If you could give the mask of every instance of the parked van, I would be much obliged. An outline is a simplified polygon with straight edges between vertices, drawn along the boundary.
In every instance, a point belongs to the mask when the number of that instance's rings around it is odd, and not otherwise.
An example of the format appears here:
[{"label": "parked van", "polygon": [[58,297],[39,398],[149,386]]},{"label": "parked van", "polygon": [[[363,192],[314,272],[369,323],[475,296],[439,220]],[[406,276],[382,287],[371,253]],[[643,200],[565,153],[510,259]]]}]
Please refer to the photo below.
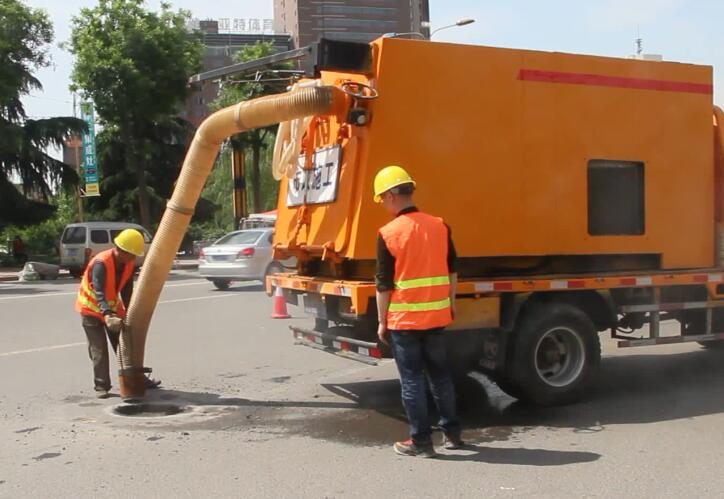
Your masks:
[{"label": "parked van", "polygon": [[[148,252],[152,237],[142,226],[136,224],[124,222],[86,222],[70,224],[64,229],[60,242],[60,267],[68,270],[72,276],[79,277],[92,257],[100,252],[113,247],[113,239],[122,231],[129,228],[136,229],[143,235],[145,243],[145,251]],[[136,261],[137,266],[141,266],[145,257],[139,257]]]}]

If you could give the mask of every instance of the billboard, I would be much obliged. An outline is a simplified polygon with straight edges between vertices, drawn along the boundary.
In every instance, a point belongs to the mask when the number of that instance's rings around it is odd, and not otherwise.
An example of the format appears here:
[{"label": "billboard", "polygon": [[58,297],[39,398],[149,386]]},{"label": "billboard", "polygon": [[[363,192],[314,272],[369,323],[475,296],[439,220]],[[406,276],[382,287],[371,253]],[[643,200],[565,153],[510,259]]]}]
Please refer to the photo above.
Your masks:
[{"label": "billboard", "polygon": [[82,191],[85,197],[91,197],[100,196],[99,177],[99,173],[97,167],[97,163],[95,137],[95,123],[93,106],[91,102],[84,102],[80,103],[81,119],[86,123],[88,128],[82,137],[82,154],[83,176],[85,187]]}]

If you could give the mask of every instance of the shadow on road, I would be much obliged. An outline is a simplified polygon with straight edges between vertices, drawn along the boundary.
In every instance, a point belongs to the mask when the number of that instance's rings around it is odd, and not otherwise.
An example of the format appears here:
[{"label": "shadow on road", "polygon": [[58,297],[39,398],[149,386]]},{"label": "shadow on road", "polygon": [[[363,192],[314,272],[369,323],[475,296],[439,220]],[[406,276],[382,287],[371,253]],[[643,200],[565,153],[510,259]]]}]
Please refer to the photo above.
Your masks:
[{"label": "shadow on road", "polygon": [[236,284],[232,283],[230,288],[224,291],[216,290],[214,291],[226,293],[231,292],[254,292],[265,291],[265,287],[260,283]]},{"label": "shadow on road", "polygon": [[[555,466],[596,461],[601,456],[591,452],[520,448],[487,447],[491,443],[508,441],[529,432],[567,430],[577,433],[596,433],[605,431],[608,424],[645,424],[722,413],[724,407],[724,352],[701,350],[683,353],[627,355],[604,358],[597,381],[584,402],[566,407],[540,408],[528,406],[506,395],[483,376],[458,385],[460,412],[466,438],[472,445],[458,452],[444,454],[441,459],[453,461],[471,461],[538,466]],[[361,446],[386,446],[406,436],[408,431],[405,414],[400,400],[400,387],[397,378],[378,381],[322,384],[323,391],[311,400],[258,400],[234,397],[228,398],[214,393],[166,390],[148,394],[151,399],[201,406],[220,406],[224,412],[223,418],[208,423],[205,429],[248,429],[250,425],[274,431]]]},{"label": "shadow on road", "polygon": [[[608,424],[642,424],[724,413],[724,352],[703,350],[665,355],[630,355],[604,358],[597,379],[586,400],[575,405],[547,408],[531,407],[505,394],[485,378],[473,380],[457,385],[461,419],[466,429],[479,433],[480,441],[506,440],[514,433],[539,427],[569,429],[583,433],[602,432]],[[396,380],[388,380],[328,385],[323,385],[327,390],[355,401],[360,409],[370,408],[395,419],[404,421],[404,412],[400,403],[399,384]]]},{"label": "shadow on road", "polygon": [[557,466],[597,461],[602,455],[596,453],[581,451],[562,451],[541,449],[489,447],[474,445],[468,445],[454,454],[439,454],[438,459],[446,461],[465,461],[482,462],[492,464],[505,464],[535,466]]}]

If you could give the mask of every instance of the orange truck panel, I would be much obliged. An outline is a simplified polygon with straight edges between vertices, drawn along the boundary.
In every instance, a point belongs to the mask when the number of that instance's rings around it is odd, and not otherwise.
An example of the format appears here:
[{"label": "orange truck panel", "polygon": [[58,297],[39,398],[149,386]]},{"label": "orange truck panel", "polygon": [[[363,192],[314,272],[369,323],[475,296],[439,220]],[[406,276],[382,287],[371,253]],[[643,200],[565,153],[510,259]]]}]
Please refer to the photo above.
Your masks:
[{"label": "orange truck panel", "polygon": [[[715,200],[712,125],[712,67],[685,64],[642,61],[383,38],[374,42],[374,72],[368,77],[326,72],[321,79],[328,84],[350,79],[371,84],[380,96],[367,104],[372,121],[364,127],[347,126],[340,129],[344,116],[333,117],[317,125],[313,147],[342,144],[342,169],[335,203],[288,208],[286,203],[287,183],[282,181],[275,243],[283,247],[299,245],[335,250],[343,259],[374,260],[376,231],[389,219],[382,208],[372,202],[372,182],[377,170],[394,163],[406,168],[417,182],[416,202],[421,209],[444,218],[451,227],[460,257],[563,255],[660,254],[662,269],[709,268],[715,266]],[[644,163],[645,232],[641,235],[595,236],[588,233],[588,165],[591,160],[635,161]]]}]

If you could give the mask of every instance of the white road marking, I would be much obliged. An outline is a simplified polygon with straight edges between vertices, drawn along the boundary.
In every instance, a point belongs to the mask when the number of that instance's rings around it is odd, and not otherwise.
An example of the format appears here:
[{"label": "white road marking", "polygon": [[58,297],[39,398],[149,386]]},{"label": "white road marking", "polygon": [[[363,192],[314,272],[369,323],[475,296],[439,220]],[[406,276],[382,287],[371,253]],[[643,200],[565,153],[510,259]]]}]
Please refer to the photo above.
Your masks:
[{"label": "white road marking", "polygon": [[[70,296],[77,295],[77,291],[72,292],[54,293],[41,294],[23,295],[7,297],[0,297],[0,301],[5,301],[22,299],[43,298],[47,297],[64,296]],[[177,284],[165,285],[164,288],[169,288],[187,286],[192,286],[196,285],[207,284],[206,280],[201,282],[197,282]]]},{"label": "white road marking", "polygon": [[[42,352],[61,349],[86,345],[86,342],[75,343],[60,345],[56,345],[32,349],[15,351],[11,352],[0,353],[0,357],[4,357],[22,354]],[[162,301],[158,302],[159,305],[164,304],[193,301],[237,296],[239,296],[232,293],[230,294],[222,294],[214,296],[206,296],[189,298],[170,300]]]},{"label": "white road marking", "polygon": [[187,286],[192,286],[206,284],[212,284],[207,281],[203,279],[203,281],[192,282],[188,283],[174,284],[165,285],[164,288],[182,287]]},{"label": "white road marking", "polygon": [[77,290],[76,292],[56,293],[43,294],[25,295],[16,296],[8,297],[0,297],[0,301],[5,301],[22,299],[41,298],[59,296],[64,296],[77,295]]},{"label": "white road marking", "polygon": [[216,296],[205,296],[188,298],[169,300],[161,301],[157,304],[164,304],[184,302],[199,300],[222,298],[234,296],[239,296],[233,293],[231,294],[223,294]]},{"label": "white road marking", "polygon": [[44,347],[37,348],[33,349],[14,351],[10,352],[0,353],[0,357],[4,357],[22,354],[31,353],[42,352],[46,351],[63,349],[73,347],[81,346],[85,346],[87,344],[84,342],[77,342],[79,343],[74,343]]}]

